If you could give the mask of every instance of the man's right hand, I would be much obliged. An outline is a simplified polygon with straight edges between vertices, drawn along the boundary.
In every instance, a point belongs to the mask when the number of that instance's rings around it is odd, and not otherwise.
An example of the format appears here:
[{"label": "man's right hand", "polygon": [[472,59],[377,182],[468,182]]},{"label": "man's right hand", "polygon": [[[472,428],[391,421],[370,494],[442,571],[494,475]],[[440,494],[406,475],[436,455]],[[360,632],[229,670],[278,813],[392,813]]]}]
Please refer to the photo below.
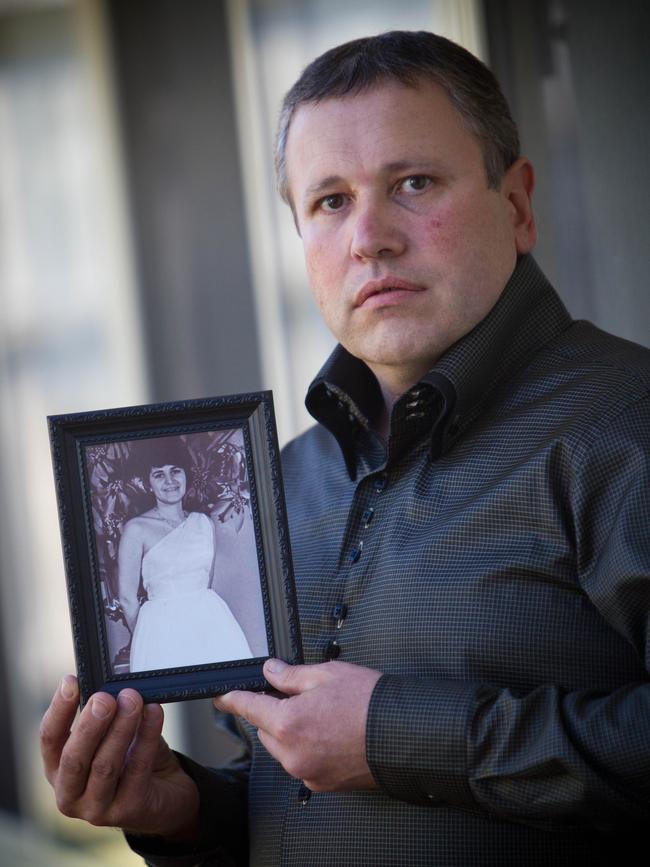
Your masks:
[{"label": "man's right hand", "polygon": [[141,696],[133,689],[123,689],[117,700],[105,693],[94,694],[75,722],[79,701],[79,691],[76,679],[68,675],[63,680],[41,722],[41,749],[47,778],[55,791],[58,808],[64,815],[82,819],[94,825],[119,827],[136,835],[159,835],[176,842],[189,841],[198,833],[199,795],[195,783],[183,770],[178,760],[162,738],[163,711],[159,704],[144,705]]}]

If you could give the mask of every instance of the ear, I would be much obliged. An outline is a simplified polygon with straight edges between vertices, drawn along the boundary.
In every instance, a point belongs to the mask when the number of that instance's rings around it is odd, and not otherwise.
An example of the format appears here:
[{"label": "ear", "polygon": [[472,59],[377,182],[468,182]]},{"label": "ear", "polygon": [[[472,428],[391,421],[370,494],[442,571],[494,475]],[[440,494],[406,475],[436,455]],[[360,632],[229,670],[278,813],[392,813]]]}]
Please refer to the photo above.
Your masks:
[{"label": "ear", "polygon": [[517,252],[521,255],[530,252],[537,240],[537,233],[535,221],[532,209],[532,196],[535,180],[533,166],[527,158],[519,158],[506,172],[501,183],[501,191],[507,201],[509,209]]}]

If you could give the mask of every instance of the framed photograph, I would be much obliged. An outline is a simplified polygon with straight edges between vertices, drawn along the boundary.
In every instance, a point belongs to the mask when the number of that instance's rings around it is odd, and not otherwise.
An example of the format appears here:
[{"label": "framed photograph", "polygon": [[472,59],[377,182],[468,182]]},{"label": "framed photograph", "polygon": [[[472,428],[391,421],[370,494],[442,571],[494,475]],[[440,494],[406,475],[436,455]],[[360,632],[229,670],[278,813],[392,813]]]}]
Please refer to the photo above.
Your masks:
[{"label": "framed photograph", "polygon": [[271,655],[295,664],[303,660],[271,392],[259,393],[54,416],[48,420],[75,653],[82,702],[99,689],[115,695],[125,686],[136,688],[146,701],[167,702],[215,695],[233,689],[264,689],[262,664]]}]

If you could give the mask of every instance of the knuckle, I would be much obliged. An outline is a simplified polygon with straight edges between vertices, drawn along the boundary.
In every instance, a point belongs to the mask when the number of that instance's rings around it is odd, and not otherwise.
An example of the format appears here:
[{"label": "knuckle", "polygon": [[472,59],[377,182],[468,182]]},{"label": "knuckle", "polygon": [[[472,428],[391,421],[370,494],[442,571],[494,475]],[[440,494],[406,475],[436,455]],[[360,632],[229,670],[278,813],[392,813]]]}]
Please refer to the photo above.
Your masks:
[{"label": "knuckle", "polygon": [[284,743],[291,742],[293,731],[293,726],[290,719],[285,715],[277,721],[275,735],[276,740]]},{"label": "knuckle", "polygon": [[49,726],[46,720],[43,720],[40,725],[39,732],[39,737],[42,748],[46,751],[49,751],[56,746],[58,740]]},{"label": "knuckle", "polygon": [[275,722],[276,730],[275,735],[277,739],[293,746],[302,737],[300,707],[291,699],[286,699],[279,706]]},{"label": "knuckle", "polygon": [[88,823],[96,827],[100,827],[107,824],[104,812],[95,806],[86,809],[82,818]]},{"label": "knuckle", "polygon": [[96,776],[105,779],[113,779],[117,774],[118,770],[116,764],[108,759],[99,757],[93,760],[91,767],[91,773]]},{"label": "knuckle", "polygon": [[70,776],[81,776],[84,772],[84,765],[80,758],[64,751],[61,756],[60,761],[60,769]]},{"label": "knuckle", "polygon": [[58,746],[69,732],[69,729],[62,730],[61,726],[57,727],[55,723],[48,712],[42,718],[39,725],[39,740],[44,750],[49,750]]},{"label": "knuckle", "polygon": [[63,815],[69,818],[77,818],[78,814],[73,804],[67,798],[63,798],[60,794],[57,793],[56,800],[57,810]]}]

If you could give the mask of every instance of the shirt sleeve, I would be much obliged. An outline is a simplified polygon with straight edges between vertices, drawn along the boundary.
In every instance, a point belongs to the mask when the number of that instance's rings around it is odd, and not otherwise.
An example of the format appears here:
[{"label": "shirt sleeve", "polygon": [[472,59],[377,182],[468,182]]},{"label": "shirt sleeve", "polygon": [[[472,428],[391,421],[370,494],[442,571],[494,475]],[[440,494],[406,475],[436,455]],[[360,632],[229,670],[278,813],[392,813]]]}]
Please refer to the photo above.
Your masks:
[{"label": "shirt sleeve", "polygon": [[476,682],[444,681],[384,676],[378,681],[370,703],[366,743],[369,766],[379,786],[391,796],[414,803],[443,804],[490,813],[539,826],[592,827],[607,831],[650,820],[650,561],[650,398],[645,397],[580,445],[575,454],[570,507],[574,527],[577,573],[583,592],[610,626],[632,644],[647,675],[608,692],[595,688],[572,691],[548,683],[526,692]]}]

